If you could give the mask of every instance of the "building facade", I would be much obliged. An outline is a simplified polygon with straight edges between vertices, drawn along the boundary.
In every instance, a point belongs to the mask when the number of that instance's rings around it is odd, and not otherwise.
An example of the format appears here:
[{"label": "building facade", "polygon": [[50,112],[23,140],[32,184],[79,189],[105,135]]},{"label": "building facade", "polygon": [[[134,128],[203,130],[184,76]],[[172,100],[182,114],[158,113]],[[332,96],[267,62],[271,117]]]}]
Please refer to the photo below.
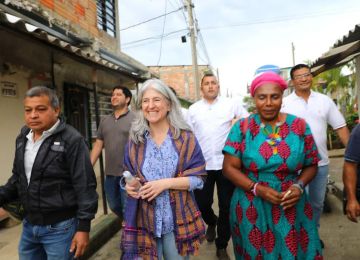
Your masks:
[{"label": "building facade", "polygon": [[[194,73],[192,65],[176,65],[174,66],[149,66],[150,71],[157,74],[161,80],[162,80],[168,85],[175,89],[176,92],[179,97],[180,98],[189,102],[192,103],[196,101],[196,94],[194,80]],[[205,72],[211,71],[210,66],[206,65],[198,65],[199,75],[200,80]]]},{"label": "building facade", "polygon": [[60,97],[63,115],[68,123],[77,128],[84,136],[91,146],[92,138],[95,134],[97,122],[100,116],[112,112],[109,98],[112,88],[117,85],[126,86],[134,90],[139,83],[152,76],[147,67],[121,52],[119,36],[119,20],[118,3],[114,0],[73,0],[69,1],[61,0],[0,0],[0,114],[2,121],[0,132],[1,136],[0,159],[1,170],[0,177],[0,183],[3,184],[11,174],[12,162],[14,154],[14,141],[23,123],[23,98],[26,91],[30,88],[37,85],[44,85],[55,89]]}]

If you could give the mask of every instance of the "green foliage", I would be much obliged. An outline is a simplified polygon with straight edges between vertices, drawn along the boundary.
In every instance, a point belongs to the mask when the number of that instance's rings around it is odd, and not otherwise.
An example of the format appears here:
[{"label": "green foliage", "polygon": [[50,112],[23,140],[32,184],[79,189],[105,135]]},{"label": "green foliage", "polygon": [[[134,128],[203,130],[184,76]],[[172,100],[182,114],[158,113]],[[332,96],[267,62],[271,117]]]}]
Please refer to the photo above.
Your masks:
[{"label": "green foliage", "polygon": [[346,118],[346,122],[348,127],[350,131],[358,124],[359,116],[358,118],[358,113],[356,112],[352,112],[352,113],[347,115]]},{"label": "green foliage", "polygon": [[[347,125],[350,132],[357,123],[358,117],[357,111],[354,111],[354,105],[356,102],[356,96],[350,94],[354,92],[355,84],[355,67],[354,62],[349,62],[348,64],[326,71],[320,74],[314,78],[314,89],[319,92],[324,94],[329,95],[336,99],[338,105],[346,120]],[[342,148],[343,146],[339,138],[334,130],[330,127],[328,127],[328,136],[331,140],[332,148]],[[343,75],[343,68],[346,67],[350,71],[350,75]]]},{"label": "green foliage", "polygon": [[[318,75],[314,79],[314,90],[327,95],[333,96],[338,104],[342,113],[346,116],[346,114],[350,114],[353,112],[353,108],[356,101],[355,97],[351,96],[355,86],[355,74],[354,72],[355,68],[354,63],[351,62],[347,64],[324,72]],[[345,66],[351,73],[345,76],[342,71]]]},{"label": "green foliage", "polygon": [[193,103],[189,101],[181,98],[178,98],[180,102],[181,106],[188,109],[192,104]]},{"label": "green foliage", "polygon": [[248,96],[247,96],[243,98],[243,103],[246,108],[247,109],[249,113],[254,113],[256,110],[256,108],[252,97]]}]

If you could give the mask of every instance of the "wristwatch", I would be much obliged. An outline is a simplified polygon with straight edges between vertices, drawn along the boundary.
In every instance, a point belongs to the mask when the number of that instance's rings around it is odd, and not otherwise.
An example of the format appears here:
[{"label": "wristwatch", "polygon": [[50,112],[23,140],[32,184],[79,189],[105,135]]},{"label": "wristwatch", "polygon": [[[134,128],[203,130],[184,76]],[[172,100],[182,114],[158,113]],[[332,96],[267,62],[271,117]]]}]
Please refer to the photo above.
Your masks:
[{"label": "wristwatch", "polygon": [[298,184],[303,191],[305,187],[303,180],[302,182],[302,180],[298,180],[297,179],[296,184]]},{"label": "wristwatch", "polygon": [[291,186],[294,186],[298,188],[300,191],[302,195],[304,191],[304,184],[302,180],[298,180]]}]

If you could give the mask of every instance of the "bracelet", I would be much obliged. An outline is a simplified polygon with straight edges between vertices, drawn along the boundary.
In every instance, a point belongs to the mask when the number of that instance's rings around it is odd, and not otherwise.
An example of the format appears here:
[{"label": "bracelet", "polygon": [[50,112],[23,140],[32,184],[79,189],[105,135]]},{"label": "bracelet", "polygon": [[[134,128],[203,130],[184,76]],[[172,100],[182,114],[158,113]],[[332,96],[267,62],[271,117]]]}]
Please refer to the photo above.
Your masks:
[{"label": "bracelet", "polygon": [[254,189],[255,182],[251,181],[250,186],[249,184],[250,187],[246,190],[251,191],[252,191],[253,187]]},{"label": "bracelet", "polygon": [[304,191],[300,184],[296,183],[292,184],[291,186],[298,188],[300,191],[302,195]]},{"label": "bracelet", "polygon": [[256,190],[258,183],[255,183],[252,190],[251,191],[255,197],[256,196],[257,196]]}]

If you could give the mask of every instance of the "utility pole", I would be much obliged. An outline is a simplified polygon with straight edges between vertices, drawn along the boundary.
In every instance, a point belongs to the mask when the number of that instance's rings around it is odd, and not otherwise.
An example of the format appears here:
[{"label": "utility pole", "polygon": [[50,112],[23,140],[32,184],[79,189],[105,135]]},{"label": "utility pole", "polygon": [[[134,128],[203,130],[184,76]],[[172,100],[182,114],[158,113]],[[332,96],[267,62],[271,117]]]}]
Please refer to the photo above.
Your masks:
[{"label": "utility pole", "polygon": [[295,66],[295,47],[293,42],[291,43],[292,49],[292,58],[293,66]]},{"label": "utility pole", "polygon": [[200,87],[199,83],[200,83],[197,59],[196,40],[196,32],[197,34],[195,23],[194,25],[193,14],[192,9],[194,6],[191,1],[192,0],[186,0],[186,7],[188,12],[189,20],[189,25],[191,42],[192,60],[193,71],[194,77],[194,84],[195,88],[196,100],[200,100]]}]

